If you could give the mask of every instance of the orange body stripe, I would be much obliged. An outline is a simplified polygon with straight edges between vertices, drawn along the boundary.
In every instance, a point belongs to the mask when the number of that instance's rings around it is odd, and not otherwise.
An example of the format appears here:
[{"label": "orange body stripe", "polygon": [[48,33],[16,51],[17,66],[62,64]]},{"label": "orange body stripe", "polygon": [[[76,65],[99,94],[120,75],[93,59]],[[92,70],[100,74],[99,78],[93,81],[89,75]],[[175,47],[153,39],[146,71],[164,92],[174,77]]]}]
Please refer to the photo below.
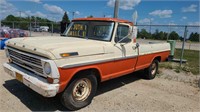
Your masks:
[{"label": "orange body stripe", "polygon": [[[62,92],[66,87],[74,75],[78,72],[82,70],[90,69],[92,68],[97,69],[100,73],[101,81],[105,81],[114,78],[131,73],[135,71],[143,69],[148,67],[151,63],[155,57],[160,56],[161,56],[161,61],[165,61],[167,58],[170,52],[168,51],[164,52],[149,54],[140,56],[137,58],[133,58],[120,60],[113,61],[101,63],[89,65],[76,67],[70,68],[57,68],[59,69],[60,77],[60,85],[59,92]],[[137,64],[137,65],[134,64],[138,63]],[[137,60],[138,59],[138,62]]]},{"label": "orange body stripe", "polygon": [[166,60],[168,57],[170,53],[170,51],[167,51],[163,52],[155,53],[144,55],[142,55],[138,57],[138,61],[136,67],[136,71],[139,70],[146,68],[149,66],[150,66],[150,65],[154,58],[155,59],[157,57],[161,57],[161,62]]}]

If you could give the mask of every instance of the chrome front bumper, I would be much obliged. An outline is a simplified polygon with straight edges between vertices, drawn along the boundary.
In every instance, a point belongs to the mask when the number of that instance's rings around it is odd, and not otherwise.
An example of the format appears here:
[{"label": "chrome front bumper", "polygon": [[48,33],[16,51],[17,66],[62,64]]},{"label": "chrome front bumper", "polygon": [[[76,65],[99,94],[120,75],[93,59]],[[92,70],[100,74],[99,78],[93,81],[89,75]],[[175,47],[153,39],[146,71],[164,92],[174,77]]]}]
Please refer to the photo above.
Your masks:
[{"label": "chrome front bumper", "polygon": [[54,97],[58,92],[59,88],[59,84],[49,84],[46,79],[43,78],[28,71],[14,64],[8,63],[4,63],[3,66],[6,73],[7,73],[24,84],[33,90],[45,97]]}]

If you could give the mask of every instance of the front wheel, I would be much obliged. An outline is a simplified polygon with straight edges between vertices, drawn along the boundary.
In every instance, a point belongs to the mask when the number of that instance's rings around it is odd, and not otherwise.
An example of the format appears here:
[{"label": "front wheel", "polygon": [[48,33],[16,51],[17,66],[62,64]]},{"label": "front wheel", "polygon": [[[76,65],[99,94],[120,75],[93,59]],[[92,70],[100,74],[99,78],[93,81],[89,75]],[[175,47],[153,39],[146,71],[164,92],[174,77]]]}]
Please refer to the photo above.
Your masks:
[{"label": "front wheel", "polygon": [[158,67],[159,61],[157,60],[153,60],[153,61],[149,67],[145,69],[145,78],[150,79],[154,79],[158,71]]},{"label": "front wheel", "polygon": [[70,84],[65,90],[62,94],[61,97],[61,101],[64,106],[70,110],[77,110],[86,106],[90,104],[96,92],[97,86],[97,80],[95,76],[93,75],[88,75],[80,74],[85,76],[81,76],[73,80]]}]

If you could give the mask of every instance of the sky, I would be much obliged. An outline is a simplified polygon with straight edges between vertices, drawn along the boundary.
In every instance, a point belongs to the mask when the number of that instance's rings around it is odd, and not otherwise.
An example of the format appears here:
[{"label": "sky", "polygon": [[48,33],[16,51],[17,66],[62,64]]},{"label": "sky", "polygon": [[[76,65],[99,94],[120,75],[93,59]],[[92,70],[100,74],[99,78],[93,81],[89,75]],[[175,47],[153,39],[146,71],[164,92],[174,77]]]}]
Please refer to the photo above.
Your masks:
[{"label": "sky", "polygon": [[[72,15],[75,11],[75,18],[84,18],[91,15],[95,17],[113,17],[114,8],[114,4],[115,0],[0,0],[0,19],[4,19],[7,15],[12,14],[16,16],[20,17],[20,14],[23,17],[32,16],[36,16],[49,19],[55,21],[61,21],[64,12],[67,12],[70,19],[74,18]],[[164,24],[185,25],[200,25],[200,16],[199,12],[200,8],[199,7],[200,3],[199,0],[120,0],[119,18],[128,20],[132,21],[133,12],[137,11],[138,15],[137,24],[150,24]]]}]

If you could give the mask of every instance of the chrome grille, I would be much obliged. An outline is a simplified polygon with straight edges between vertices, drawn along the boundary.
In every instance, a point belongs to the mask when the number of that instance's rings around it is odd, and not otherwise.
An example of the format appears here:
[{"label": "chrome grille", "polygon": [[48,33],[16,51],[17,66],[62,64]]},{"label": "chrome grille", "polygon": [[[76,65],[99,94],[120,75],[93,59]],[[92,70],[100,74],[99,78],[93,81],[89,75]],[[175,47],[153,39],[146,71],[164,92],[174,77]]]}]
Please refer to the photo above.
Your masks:
[{"label": "chrome grille", "polygon": [[13,63],[17,64],[17,65],[29,70],[39,75],[46,77],[43,73],[42,63],[41,58],[42,60],[42,57],[36,56],[32,54],[28,53],[12,48],[9,47],[8,49],[7,47],[9,55]]}]

